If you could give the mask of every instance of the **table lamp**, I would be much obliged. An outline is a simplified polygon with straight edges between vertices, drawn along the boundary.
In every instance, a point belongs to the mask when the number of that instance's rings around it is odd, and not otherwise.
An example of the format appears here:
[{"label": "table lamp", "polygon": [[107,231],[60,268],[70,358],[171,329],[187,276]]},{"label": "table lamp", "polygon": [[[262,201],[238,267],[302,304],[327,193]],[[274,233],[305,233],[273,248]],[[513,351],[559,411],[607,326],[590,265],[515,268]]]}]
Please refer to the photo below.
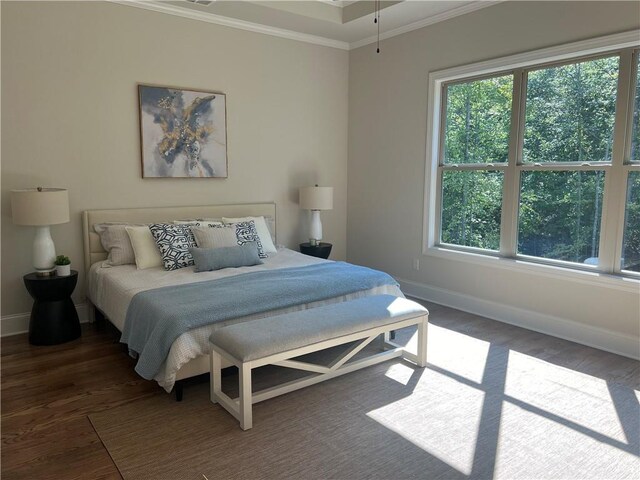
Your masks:
[{"label": "table lamp", "polygon": [[33,247],[33,260],[36,273],[41,276],[53,275],[54,270],[54,263],[56,255],[53,241],[50,234],[50,225],[65,223],[69,222],[68,193],[67,189],[38,187],[34,189],[27,189],[11,191],[12,220],[14,224],[19,225],[37,226]]},{"label": "table lamp", "polygon": [[300,188],[299,192],[300,200],[300,207],[311,211],[312,215],[311,220],[309,236],[309,241],[312,246],[318,245],[323,236],[320,215],[320,210],[331,210],[333,207],[333,187],[320,187],[317,185],[313,186]]}]

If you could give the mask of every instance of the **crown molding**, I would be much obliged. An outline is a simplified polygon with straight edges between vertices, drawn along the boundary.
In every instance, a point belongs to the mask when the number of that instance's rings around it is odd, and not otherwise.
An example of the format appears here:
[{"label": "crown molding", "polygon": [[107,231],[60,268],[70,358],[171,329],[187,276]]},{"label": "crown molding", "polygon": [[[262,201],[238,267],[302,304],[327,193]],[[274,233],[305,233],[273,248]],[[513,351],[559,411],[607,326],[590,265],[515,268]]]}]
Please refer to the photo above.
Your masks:
[{"label": "crown molding", "polygon": [[[388,31],[380,34],[380,40],[387,39],[393,37],[415,30],[459,16],[463,15],[504,2],[505,0],[482,0],[453,9]],[[374,35],[366,38],[349,44],[350,50],[377,42],[377,36]]]},{"label": "crown molding", "polygon": [[[351,43],[314,35],[307,34],[285,29],[273,27],[214,14],[177,7],[168,3],[145,0],[106,0],[112,3],[153,11],[190,19],[263,34],[344,50],[352,50],[376,42],[378,36],[373,36]],[[504,2],[505,0],[482,0],[453,9],[434,16],[423,19],[380,34],[380,39],[383,40],[469,13]],[[346,4],[353,2],[342,2]]]},{"label": "crown molding", "polygon": [[139,0],[107,0],[112,3],[132,7],[139,8],[205,22],[253,32],[324,46],[345,50],[349,50],[350,46],[348,42],[339,41],[327,38],[259,24],[208,13],[177,7],[173,5],[160,2],[156,2]]},{"label": "crown molding", "polygon": [[343,8],[353,3],[358,0],[318,0],[320,1],[327,4],[331,5],[335,7]]}]

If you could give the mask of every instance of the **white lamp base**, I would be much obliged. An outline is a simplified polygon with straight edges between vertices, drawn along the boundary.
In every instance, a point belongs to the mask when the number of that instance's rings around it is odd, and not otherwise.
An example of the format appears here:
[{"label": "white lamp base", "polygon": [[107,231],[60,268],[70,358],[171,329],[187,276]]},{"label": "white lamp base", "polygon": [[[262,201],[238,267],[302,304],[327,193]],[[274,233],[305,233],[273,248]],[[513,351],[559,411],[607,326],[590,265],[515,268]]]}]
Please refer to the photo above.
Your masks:
[{"label": "white lamp base", "polygon": [[36,230],[33,247],[33,257],[34,265],[37,275],[42,276],[46,276],[53,275],[55,271],[55,267],[54,263],[56,257],[55,246],[50,234],[50,226],[38,226]]},{"label": "white lamp base", "polygon": [[322,226],[320,218],[320,210],[311,210],[311,219],[309,239],[311,245],[314,246],[318,244],[322,238],[323,234],[322,230]]}]

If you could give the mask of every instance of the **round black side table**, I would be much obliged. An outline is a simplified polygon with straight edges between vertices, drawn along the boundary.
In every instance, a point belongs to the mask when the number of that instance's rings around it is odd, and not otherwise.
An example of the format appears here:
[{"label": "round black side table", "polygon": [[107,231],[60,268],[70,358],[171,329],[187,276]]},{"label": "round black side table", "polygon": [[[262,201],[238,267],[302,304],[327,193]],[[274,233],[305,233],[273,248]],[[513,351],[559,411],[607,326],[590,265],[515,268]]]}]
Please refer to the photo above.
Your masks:
[{"label": "round black side table", "polygon": [[30,319],[29,332],[29,342],[34,345],[54,345],[67,342],[80,337],[81,333],[79,320],[75,306],[71,299],[71,295],[77,283],[78,271],[72,270],[71,275],[63,277],[57,276],[41,277],[33,273],[28,274],[23,277],[26,288],[34,300]]},{"label": "round black side table", "polygon": [[320,242],[319,244],[314,246],[307,242],[299,245],[300,249],[300,252],[306,255],[312,256],[320,258],[327,259],[331,253],[332,245],[331,243]]}]

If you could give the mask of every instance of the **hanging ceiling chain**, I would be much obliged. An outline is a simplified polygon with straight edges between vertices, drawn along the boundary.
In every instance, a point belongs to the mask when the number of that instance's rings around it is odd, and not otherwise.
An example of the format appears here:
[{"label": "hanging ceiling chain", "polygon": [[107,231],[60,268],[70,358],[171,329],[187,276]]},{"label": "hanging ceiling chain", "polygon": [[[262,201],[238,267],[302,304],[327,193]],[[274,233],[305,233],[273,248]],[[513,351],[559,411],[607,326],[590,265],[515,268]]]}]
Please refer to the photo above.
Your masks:
[{"label": "hanging ceiling chain", "polygon": [[382,0],[374,0],[374,23],[377,24],[377,42],[376,53],[380,53],[380,1]]}]

